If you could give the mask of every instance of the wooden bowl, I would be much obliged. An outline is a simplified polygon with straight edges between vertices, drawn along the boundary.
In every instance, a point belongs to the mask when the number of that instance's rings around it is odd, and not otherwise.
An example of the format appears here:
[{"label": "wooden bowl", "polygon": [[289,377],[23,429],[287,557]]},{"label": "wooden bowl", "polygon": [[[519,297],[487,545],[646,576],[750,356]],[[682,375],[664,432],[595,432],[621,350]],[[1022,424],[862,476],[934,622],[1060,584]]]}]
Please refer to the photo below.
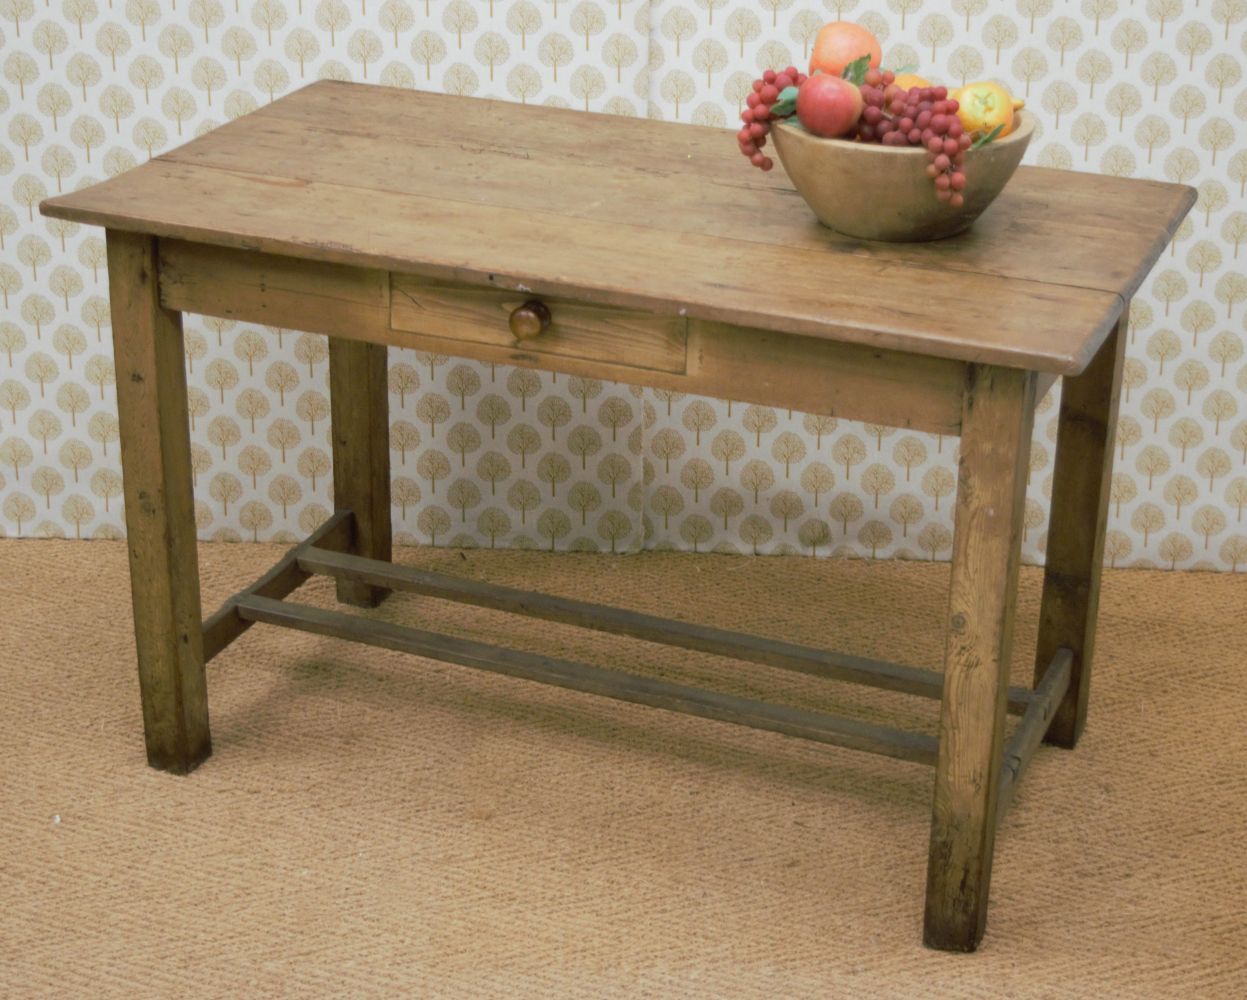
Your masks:
[{"label": "wooden bowl", "polygon": [[1012,133],[965,154],[966,185],[964,206],[956,210],[935,197],[932,179],[926,176],[927,154],[922,148],[881,146],[877,144],[817,137],[794,125],[779,122],[771,131],[776,153],[795,188],[823,224],[845,235],[861,239],[897,242],[934,240],[964,231],[997,197],[1019,165],[1035,128],[1034,116],[1020,111]]}]

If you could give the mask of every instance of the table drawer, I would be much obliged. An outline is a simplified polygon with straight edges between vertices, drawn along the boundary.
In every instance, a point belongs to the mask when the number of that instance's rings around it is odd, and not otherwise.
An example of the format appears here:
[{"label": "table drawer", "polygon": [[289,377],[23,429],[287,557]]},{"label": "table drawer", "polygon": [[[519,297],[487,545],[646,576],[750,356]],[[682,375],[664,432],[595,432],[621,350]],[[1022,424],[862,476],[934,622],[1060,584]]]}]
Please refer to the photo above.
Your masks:
[{"label": "table drawer", "polygon": [[[528,355],[574,358],[645,370],[683,373],[686,369],[687,323],[685,317],[661,315],[557,297],[394,274],[391,278],[390,325],[395,330],[508,349]],[[537,335],[521,340],[513,335],[509,322],[514,310],[536,299],[549,309],[549,326]]]}]

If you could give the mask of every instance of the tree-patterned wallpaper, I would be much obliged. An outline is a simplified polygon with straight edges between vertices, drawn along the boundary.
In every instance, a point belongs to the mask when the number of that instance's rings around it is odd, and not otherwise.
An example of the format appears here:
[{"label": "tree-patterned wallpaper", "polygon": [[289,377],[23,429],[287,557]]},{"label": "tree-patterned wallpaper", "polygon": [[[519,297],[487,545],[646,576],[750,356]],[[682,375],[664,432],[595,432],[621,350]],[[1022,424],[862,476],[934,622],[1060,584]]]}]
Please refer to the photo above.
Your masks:
[{"label": "tree-patterned wallpaper", "polygon": [[[1116,565],[1247,569],[1247,142],[1247,0],[885,0],[439,0],[0,0],[0,306],[0,533],[114,538],[123,531],[103,234],[37,215],[40,198],[105,178],[315,79],[330,77],[730,127],[757,70],[803,62],[818,26],[837,17],[866,24],[883,42],[885,63],[950,83],[995,78],[1031,104],[1042,123],[1027,160],[1060,168],[1175,180],[1197,186],[1200,201],[1133,304],[1105,560]],[[399,541],[621,551],[649,547],[945,559],[949,554],[956,440],[760,407],[395,350],[390,355],[394,514]],[[186,326],[198,523],[205,539],[292,539],[308,532],[331,508],[324,337],[190,316]],[[1055,435],[1056,391],[1040,406],[1026,508],[1025,557],[1042,560]]]}]

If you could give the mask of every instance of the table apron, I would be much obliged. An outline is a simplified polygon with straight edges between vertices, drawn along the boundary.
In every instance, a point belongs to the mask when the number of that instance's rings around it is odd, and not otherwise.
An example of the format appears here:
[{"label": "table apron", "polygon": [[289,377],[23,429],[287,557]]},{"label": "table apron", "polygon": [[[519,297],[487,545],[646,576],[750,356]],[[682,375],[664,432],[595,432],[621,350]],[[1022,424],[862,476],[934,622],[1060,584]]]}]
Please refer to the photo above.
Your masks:
[{"label": "table apron", "polygon": [[[686,322],[684,364],[647,367],[652,352],[631,356],[623,343],[618,358],[604,361],[599,344],[595,357],[576,357],[574,343],[563,343],[556,352],[542,349],[540,342],[485,342],[395,328],[391,320],[391,272],[175,240],[159,240],[160,303],[169,309],[418,350],[492,363],[535,368],[947,435],[959,434],[968,363],[689,318]],[[405,314],[404,327],[419,325]]]}]

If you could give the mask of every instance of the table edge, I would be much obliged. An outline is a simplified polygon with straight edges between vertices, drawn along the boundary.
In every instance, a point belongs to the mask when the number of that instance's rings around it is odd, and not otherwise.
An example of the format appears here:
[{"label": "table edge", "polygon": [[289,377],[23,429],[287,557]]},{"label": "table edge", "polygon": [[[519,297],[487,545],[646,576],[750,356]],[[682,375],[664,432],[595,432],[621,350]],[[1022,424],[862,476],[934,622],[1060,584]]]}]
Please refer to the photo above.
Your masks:
[{"label": "table edge", "polygon": [[[917,355],[1063,375],[1077,375],[1085,368],[1114,325],[1126,298],[1108,290],[1070,286],[1091,299],[1100,298],[1104,303],[1098,322],[1089,329],[1079,351],[1038,355],[1022,351],[1013,356],[985,358],[952,342],[945,350],[916,350],[912,344],[903,342],[904,335],[854,326],[857,337],[838,336],[835,322],[801,321],[739,309],[721,310],[705,306],[676,306],[669,300],[635,292],[620,294],[619,290],[549,280],[533,275],[511,275],[450,265],[397,259],[383,255],[334,248],[332,244],[312,244],[227,234],[197,227],[154,224],[113,213],[78,208],[65,204],[66,194],[39,203],[41,215],[161,239],[176,239],[205,245],[257,251],[295,258],[443,279],[484,286],[580,298],[584,300],[716,322]],[[1050,288],[1051,283],[1012,279],[1020,284]]]}]

